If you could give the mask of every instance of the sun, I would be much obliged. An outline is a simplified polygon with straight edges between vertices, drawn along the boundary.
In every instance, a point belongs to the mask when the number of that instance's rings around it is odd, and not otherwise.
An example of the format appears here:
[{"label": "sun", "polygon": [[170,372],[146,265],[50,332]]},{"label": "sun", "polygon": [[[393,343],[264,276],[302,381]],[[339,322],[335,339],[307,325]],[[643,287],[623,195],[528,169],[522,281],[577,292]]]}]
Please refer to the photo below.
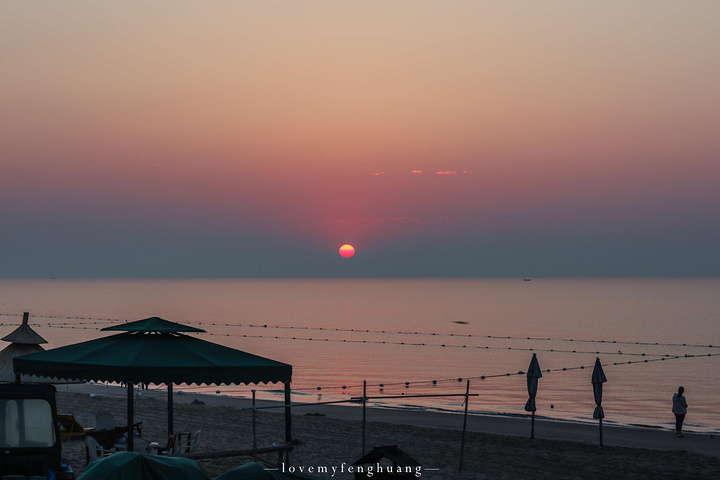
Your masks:
[{"label": "sun", "polygon": [[339,253],[341,257],[345,258],[349,258],[353,257],[355,253],[355,249],[352,245],[348,244],[343,244],[339,249]]}]

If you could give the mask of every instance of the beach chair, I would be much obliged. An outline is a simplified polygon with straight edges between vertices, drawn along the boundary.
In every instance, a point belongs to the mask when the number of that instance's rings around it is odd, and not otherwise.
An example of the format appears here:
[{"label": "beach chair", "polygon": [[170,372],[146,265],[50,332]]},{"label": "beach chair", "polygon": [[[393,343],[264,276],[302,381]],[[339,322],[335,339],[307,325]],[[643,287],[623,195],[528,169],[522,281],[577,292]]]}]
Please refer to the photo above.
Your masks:
[{"label": "beach chair", "polygon": [[194,453],[197,448],[201,440],[201,438],[202,430],[197,430],[197,431],[193,433],[190,437],[190,439],[189,443],[187,447],[187,453]]},{"label": "beach chair", "polygon": [[61,440],[71,440],[76,437],[84,437],[86,433],[90,428],[83,427],[75,418],[72,414],[58,414],[59,433],[60,433]]},{"label": "beach chair", "polygon": [[201,439],[202,430],[198,430],[192,433],[186,432],[178,433],[173,450],[173,455],[181,455],[195,452],[199,444]]},{"label": "beach chair", "polygon": [[177,441],[177,434],[172,434],[168,436],[167,442],[165,446],[161,448],[158,444],[149,444],[153,446],[149,453],[154,453],[160,455],[172,455],[176,445]]},{"label": "beach chair", "polygon": [[100,445],[94,438],[90,436],[86,436],[85,440],[86,446],[86,459],[87,463],[96,460],[109,456],[116,452],[115,448],[105,448]]}]

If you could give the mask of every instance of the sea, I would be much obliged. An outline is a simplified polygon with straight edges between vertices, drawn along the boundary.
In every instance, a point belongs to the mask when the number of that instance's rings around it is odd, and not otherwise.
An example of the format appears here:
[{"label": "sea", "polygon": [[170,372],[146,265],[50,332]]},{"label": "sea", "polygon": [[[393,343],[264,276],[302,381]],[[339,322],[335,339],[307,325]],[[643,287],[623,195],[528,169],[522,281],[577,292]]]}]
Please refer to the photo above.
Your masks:
[{"label": "sea", "polygon": [[[542,371],[536,398],[538,416],[561,421],[594,422],[595,401],[591,377],[598,358],[608,381],[603,386],[604,423],[673,429],[672,396],[682,384],[689,405],[685,430],[715,434],[720,426],[720,279],[551,279],[541,278],[467,279],[432,279],[0,279],[0,336],[4,336],[19,325],[23,312],[30,312],[30,325],[48,341],[47,349],[109,335],[100,328],[154,316],[202,328],[200,338],[293,365],[292,399],[295,404],[352,400],[365,394],[371,407],[461,412],[469,384],[468,410],[470,414],[523,416],[528,398],[526,372],[534,354]],[[282,399],[282,385],[179,385],[175,390],[250,398],[253,389],[259,399]]]}]

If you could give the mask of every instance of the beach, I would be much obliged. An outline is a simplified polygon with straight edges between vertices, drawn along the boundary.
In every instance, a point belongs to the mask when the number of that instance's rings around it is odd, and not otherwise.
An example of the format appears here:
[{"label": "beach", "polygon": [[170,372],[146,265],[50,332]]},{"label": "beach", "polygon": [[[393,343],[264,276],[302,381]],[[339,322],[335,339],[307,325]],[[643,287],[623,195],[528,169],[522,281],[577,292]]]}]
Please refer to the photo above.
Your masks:
[{"label": "beach", "polygon": [[[417,411],[367,408],[366,451],[378,446],[397,445],[406,453],[422,464],[421,479],[589,479],[602,478],[645,479],[668,478],[720,478],[720,439],[704,434],[689,434],[680,440],[670,430],[617,427],[605,427],[605,449],[599,451],[597,425],[541,420],[536,421],[536,440],[529,440],[530,422],[528,418],[497,416],[469,416],[462,471],[458,473],[463,415]],[[348,406],[319,405],[293,408],[293,438],[300,442],[291,455],[294,469],[326,467],[329,473],[316,475],[322,478],[354,478],[347,470],[361,455],[362,443],[361,408]],[[176,394],[174,398],[175,432],[203,430],[198,453],[252,448],[252,410],[242,410],[251,405],[249,400],[217,395]],[[106,410],[113,412],[120,424],[126,420],[126,392],[117,386],[82,385],[58,386],[58,413],[71,413],[84,424],[91,426],[89,411]],[[167,414],[166,391],[145,389],[136,401],[135,421],[142,421],[142,438],[163,444],[167,431]],[[284,443],[284,429],[282,408],[256,411],[257,439],[258,447]],[[197,460],[210,477],[214,477],[227,470],[252,460],[248,457]],[[75,471],[81,473],[86,462],[83,440],[63,441],[63,453]],[[267,461],[277,461],[276,453],[264,456]],[[260,402],[258,406],[268,406],[273,402]]]}]

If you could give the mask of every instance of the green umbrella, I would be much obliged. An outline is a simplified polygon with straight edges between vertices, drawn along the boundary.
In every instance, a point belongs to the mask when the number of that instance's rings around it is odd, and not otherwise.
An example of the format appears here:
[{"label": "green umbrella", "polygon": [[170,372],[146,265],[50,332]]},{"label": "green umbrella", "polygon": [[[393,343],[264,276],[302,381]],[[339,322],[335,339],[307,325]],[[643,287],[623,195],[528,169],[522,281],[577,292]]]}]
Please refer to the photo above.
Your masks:
[{"label": "green umbrella", "polygon": [[[102,330],[124,330],[124,333],[14,358],[15,373],[32,374],[52,378],[121,382],[128,384],[128,449],[132,449],[132,411],[133,385],[139,383],[164,383],[168,385],[168,433],[172,435],[172,387],[174,383],[199,384],[243,384],[284,382],[286,403],[289,404],[289,393],[292,369],[290,365],[203,340],[180,332],[204,332],[199,329],[154,317],[111,327]],[[290,414],[286,407],[286,438],[290,441]]]},{"label": "green umbrella", "polygon": [[[283,472],[281,468],[272,466],[257,462],[251,462],[226,472],[218,476],[213,480],[318,480],[322,477],[316,477],[294,472],[296,473]],[[285,467],[294,469],[299,467]]]},{"label": "green umbrella", "polygon": [[198,464],[191,460],[180,457],[176,457],[140,454],[135,452],[119,452],[91,463],[78,480],[211,480]]},{"label": "green umbrella", "polygon": [[14,365],[16,372],[66,379],[142,383],[233,384],[270,383],[290,381],[292,369],[290,365],[210,342],[191,336],[172,332],[152,331],[132,331],[15,358]]}]

